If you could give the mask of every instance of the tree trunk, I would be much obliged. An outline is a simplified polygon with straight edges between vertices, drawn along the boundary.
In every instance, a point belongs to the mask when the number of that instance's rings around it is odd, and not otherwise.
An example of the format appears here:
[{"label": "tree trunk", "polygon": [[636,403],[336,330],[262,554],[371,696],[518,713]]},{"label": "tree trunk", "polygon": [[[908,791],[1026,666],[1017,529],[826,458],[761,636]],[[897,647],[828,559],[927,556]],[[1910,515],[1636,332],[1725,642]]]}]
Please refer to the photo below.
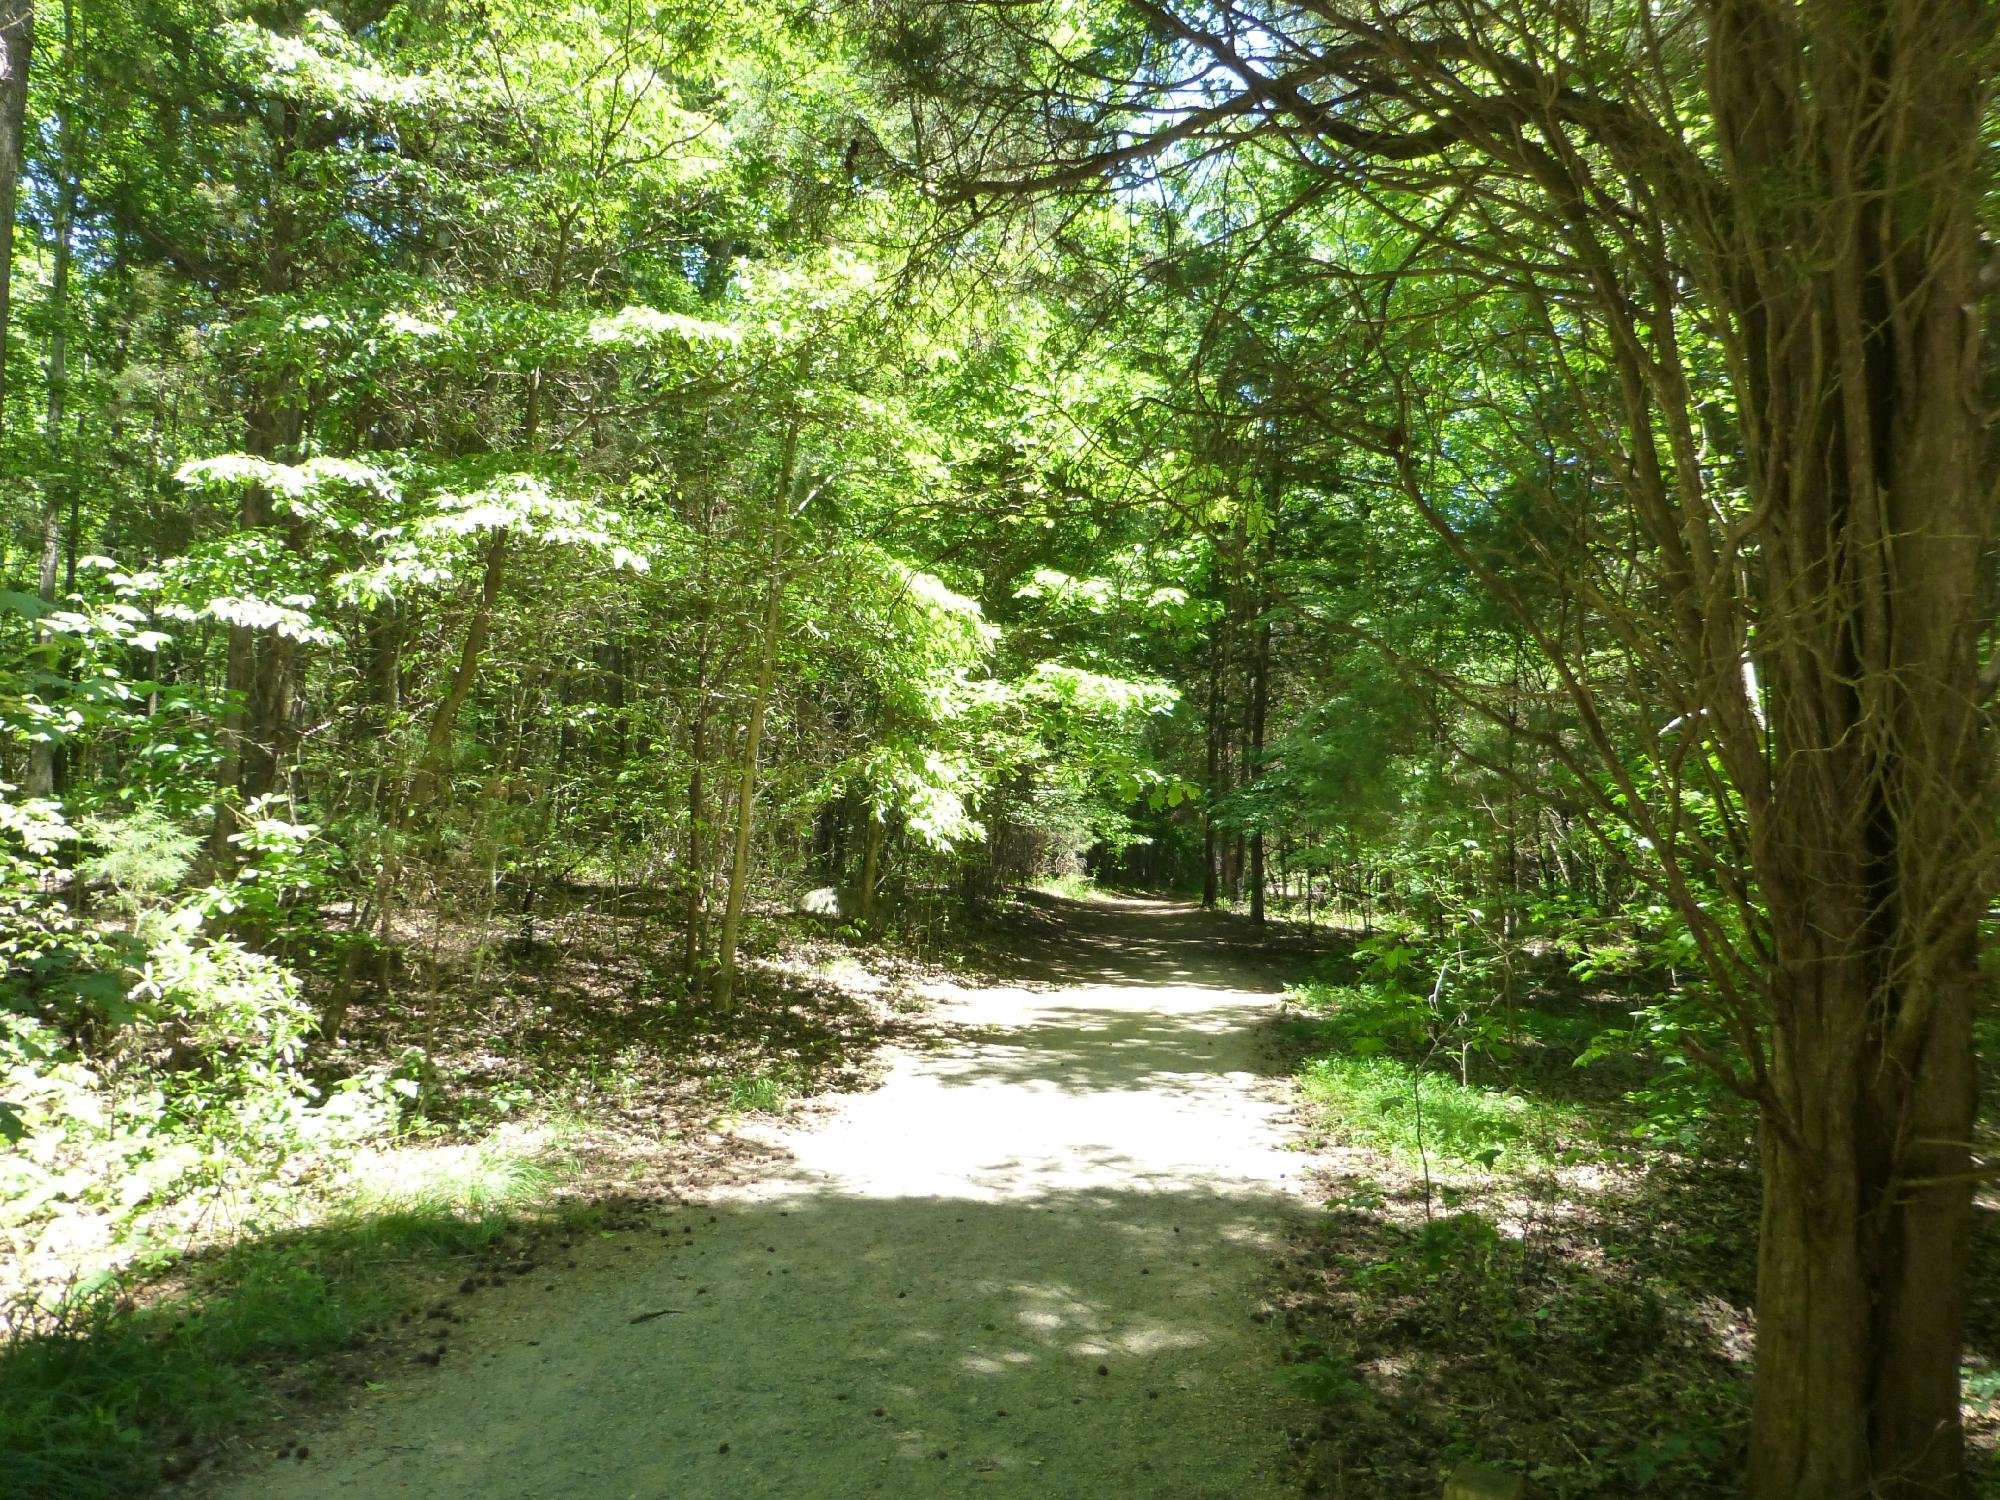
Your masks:
[{"label": "tree trunk", "polygon": [[[363,722],[364,732],[382,745],[397,731],[401,710],[401,665],[404,624],[401,604],[391,600],[360,620],[354,634],[360,639],[363,655],[361,673],[367,705]],[[368,804],[371,811],[379,811],[384,794],[397,779],[386,759],[377,759],[370,779]]]},{"label": "tree trunk", "polygon": [[691,764],[688,785],[689,829],[687,851],[688,883],[688,908],[683,938],[683,971],[691,977],[697,973],[704,956],[708,911],[707,895],[709,879],[705,833],[707,815],[704,779],[710,709],[707,675],[709,646],[707,617],[704,612],[695,668],[694,705],[690,738]]},{"label": "tree trunk", "polygon": [[886,829],[882,818],[871,808],[865,808],[866,827],[858,900],[859,909],[858,916],[864,930],[873,932],[875,926],[876,906],[876,889],[879,877],[880,858]]},{"label": "tree trunk", "polygon": [[[241,783],[244,798],[249,802],[288,789],[289,765],[294,745],[294,715],[298,678],[299,643],[291,636],[272,632],[257,642],[250,714],[251,731],[246,738]],[[298,527],[287,527],[295,543],[303,544]]]},{"label": "tree trunk", "polygon": [[[452,742],[458,719],[476,683],[498,598],[504,585],[510,542],[509,528],[495,527],[484,548],[481,586],[450,683],[428,729],[425,746],[411,784],[410,801],[413,805],[427,805],[449,795]],[[520,432],[523,449],[532,454],[538,450],[544,403],[544,373],[538,366],[527,373]],[[570,219],[561,219],[545,301],[551,308],[559,305],[566,284]]]},{"label": "tree trunk", "polygon": [[1937,1011],[1918,1066],[1900,1078],[1882,1073],[1879,1041],[1854,1024],[1873,1008],[1866,961],[1831,959],[1828,972],[1799,975],[1799,992],[1786,1003],[1807,1025],[1777,1039],[1771,1080],[1789,1106],[1786,1115],[1766,1120],[1761,1142],[1764,1199],[1759,1242],[1756,1357],[1750,1491],[1757,1496],[1958,1496],[1964,1466],[1958,1387],[1971,1233],[1969,1141],[1976,1109],[1971,1020],[1978,981],[1971,928],[1965,928],[1956,976],[1935,975]]},{"label": "tree trunk", "polygon": [[[231,837],[237,830],[251,720],[251,703],[257,675],[257,633],[251,626],[239,623],[227,624],[224,675],[225,703],[215,739],[220,753],[214,776],[216,814],[211,828],[209,856],[218,867],[234,864]],[[238,525],[245,531],[257,529],[266,524],[266,495],[260,486],[247,487],[239,508]]]},{"label": "tree trunk", "polygon": [[[780,488],[773,526],[757,677],[737,780],[735,832],[725,911],[718,942],[715,997],[724,1007],[732,1003],[738,944],[749,879],[758,765],[764,725],[774,681],[783,603],[783,540],[790,485]],[[792,439],[788,441],[786,467],[790,467]]]},{"label": "tree trunk", "polygon": [[[1258,619],[1252,657],[1245,780],[1252,783],[1262,775],[1269,696],[1270,626],[1264,606],[1262,564],[1260,560],[1257,590]],[[1249,862],[1250,912],[1253,925],[1264,926],[1266,918],[1266,840],[1261,815],[1250,835]]]},{"label": "tree trunk", "polygon": [[[293,642],[261,641],[254,627],[230,623],[225,664],[226,705],[216,737],[221,754],[215,774],[216,813],[210,836],[210,858],[220,866],[233,862],[231,842],[243,800],[274,789],[281,749],[276,740],[281,732],[271,715],[289,711]],[[295,249],[301,231],[283,188],[303,120],[298,103],[279,100],[267,106],[263,124],[272,153],[260,291],[273,298],[296,289]],[[283,457],[300,437],[301,413],[286,391],[286,371],[264,370],[253,373],[254,393],[245,422],[245,450],[262,459]],[[264,529],[272,523],[271,497],[260,485],[246,486],[239,508],[239,527],[246,532]]]},{"label": "tree trunk", "polygon": [[1219,897],[1219,854],[1215,814],[1216,802],[1221,794],[1222,718],[1222,683],[1224,659],[1224,626],[1220,617],[1211,625],[1210,638],[1206,727],[1206,767],[1203,809],[1203,872],[1202,907],[1211,910],[1217,906]]},{"label": "tree trunk", "polygon": [[11,321],[10,276],[19,181],[24,161],[26,102],[34,38],[34,0],[0,0],[0,418],[4,418],[5,392],[5,356]]},{"label": "tree trunk", "polygon": [[[277,790],[288,749],[298,642],[282,635],[239,624],[230,624],[225,669],[227,704],[217,738],[223,754],[216,771],[217,811],[210,854],[220,864],[230,859],[229,837],[236,830],[241,804]],[[296,445],[300,425],[298,408],[285,402],[274,376],[263,385],[247,424],[246,449],[258,457],[280,458]],[[269,528],[274,522],[270,493],[259,484],[245,487],[238,515],[239,528],[247,532]],[[304,545],[301,530],[294,524],[287,527],[293,547]]]},{"label": "tree trunk", "polygon": [[[66,501],[74,503],[75,484],[67,470],[62,433],[67,385],[67,342],[74,217],[78,192],[72,165],[72,128],[68,108],[63,107],[57,129],[59,182],[54,223],[55,237],[50,287],[50,325],[45,414],[45,440],[49,464],[43,480],[38,596],[45,605],[54,605]],[[0,282],[11,265],[11,242],[21,126],[19,118],[0,122],[0,151],[13,151],[15,165],[0,170],[0,211],[6,214],[5,234],[0,239]],[[52,738],[31,742],[23,790],[29,798],[53,797],[56,787],[56,746]],[[37,631],[51,674],[60,677],[60,646],[47,632]],[[7,297],[0,289],[0,367],[4,367]],[[8,86],[0,84],[0,116],[15,108]],[[64,44],[65,72],[72,41],[66,6]],[[0,37],[11,24],[0,9]]]},{"label": "tree trunk", "polygon": [[1768,1076],[1761,1091],[1765,1182],[1751,1463],[1752,1492],[1767,1497],[1957,1496],[1965,1485],[1958,1383],[1968,1273],[1976,1090],[1972,1018],[1979,994],[1978,923],[1991,889],[1991,751],[1976,652],[1992,617],[1987,572],[1996,521],[1982,471],[1978,243],[1991,10],[1973,0],[1876,0],[1801,10],[1798,22],[1744,3],[1717,6],[1710,72],[1719,139],[1741,185],[1718,297],[1736,319],[1747,467],[1759,507],[1756,672],[1769,698],[1768,780],[1747,790],[1755,866],[1772,925]]},{"label": "tree trunk", "polygon": [[[77,185],[69,171],[71,127],[66,110],[58,129],[59,154],[64,174],[57,195],[49,301],[50,320],[44,433],[48,465],[45,477],[39,586],[43,601],[52,603],[64,515],[74,502],[75,480],[70,472],[63,435],[67,390],[69,295]],[[38,742],[33,749],[53,761],[53,745]]]},{"label": "tree trunk", "polygon": [[414,805],[428,805],[446,796],[456,722],[473,689],[491,627],[493,613],[504,584],[510,537],[506,527],[494,529],[485,547],[480,591],[475,601],[450,684],[429,725],[425,745],[409,798]]}]

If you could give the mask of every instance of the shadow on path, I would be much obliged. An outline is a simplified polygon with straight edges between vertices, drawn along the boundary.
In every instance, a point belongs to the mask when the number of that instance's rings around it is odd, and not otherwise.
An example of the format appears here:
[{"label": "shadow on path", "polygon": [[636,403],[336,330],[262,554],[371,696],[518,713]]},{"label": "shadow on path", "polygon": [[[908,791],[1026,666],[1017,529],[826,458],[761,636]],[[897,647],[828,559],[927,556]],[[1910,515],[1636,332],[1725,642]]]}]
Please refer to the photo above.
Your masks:
[{"label": "shadow on path", "polygon": [[379,1403],[363,1422],[315,1438],[313,1462],[265,1473],[234,1493],[273,1497],[347,1494],[453,1500],[507,1496],[780,1497],[1135,1494],[1218,1499],[1281,1493],[1268,1469],[1280,1446],[1281,1403],[1249,1290],[1269,1250],[1265,1236],[1286,1205],[1275,1196],[1080,1192],[993,1203],[799,1194],[715,1216],[663,1216],[672,1250],[633,1263],[584,1302],[520,1295],[457,1342],[441,1376]]},{"label": "shadow on path", "polygon": [[438,1378],[398,1381],[313,1440],[311,1462],[267,1468],[218,1493],[257,1500],[352,1495],[458,1500],[576,1496],[735,1497],[1160,1495],[1183,1500],[1276,1500],[1288,1402],[1271,1379],[1279,1347],[1258,1315],[1273,1243],[1295,1214],[1283,1099],[1264,1083],[1264,1027],[1276,998],[1220,919],[1175,904],[1046,902],[1047,939],[997,986],[942,988],[939,1009],[954,1038],[929,1050],[894,1051],[881,1089],[840,1099],[813,1127],[761,1132],[790,1159],[782,1173],[656,1219],[652,1236],[601,1247],[599,1273],[544,1293],[509,1287],[465,1333]]},{"label": "shadow on path", "polygon": [[1059,985],[1276,991],[1283,967],[1297,957],[1274,950],[1241,918],[1204,910],[1190,901],[1126,897],[1079,900],[1032,892],[1022,898],[1023,910],[1016,927],[1032,939],[991,958],[996,977],[1006,982]]}]

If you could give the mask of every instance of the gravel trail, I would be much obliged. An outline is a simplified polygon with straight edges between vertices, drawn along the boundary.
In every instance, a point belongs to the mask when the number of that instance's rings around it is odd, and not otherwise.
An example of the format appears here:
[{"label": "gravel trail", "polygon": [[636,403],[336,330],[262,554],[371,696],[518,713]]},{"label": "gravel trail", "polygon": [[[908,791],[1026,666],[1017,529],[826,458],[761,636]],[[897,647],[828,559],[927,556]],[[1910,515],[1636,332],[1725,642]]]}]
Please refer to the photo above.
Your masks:
[{"label": "gravel trail", "polygon": [[1286,1152],[1282,1094],[1259,1074],[1259,1028],[1275,998],[1252,964],[1225,951],[1229,924],[1180,904],[1064,902],[1031,978],[1014,987],[941,987],[937,997],[955,1039],[931,1050],[892,1053],[884,1085],[770,1135],[790,1158],[770,1176],[661,1216],[658,1233],[599,1250],[608,1267],[541,1294],[510,1293],[467,1325],[443,1368],[394,1379],[313,1437],[309,1461],[267,1464],[214,1492],[228,1500],[323,1500],[328,1497],[704,1500],[1079,1496],[1277,1500],[1287,1403],[1271,1380],[1278,1336],[1255,1318],[1275,1242],[1295,1210],[1299,1157]]}]

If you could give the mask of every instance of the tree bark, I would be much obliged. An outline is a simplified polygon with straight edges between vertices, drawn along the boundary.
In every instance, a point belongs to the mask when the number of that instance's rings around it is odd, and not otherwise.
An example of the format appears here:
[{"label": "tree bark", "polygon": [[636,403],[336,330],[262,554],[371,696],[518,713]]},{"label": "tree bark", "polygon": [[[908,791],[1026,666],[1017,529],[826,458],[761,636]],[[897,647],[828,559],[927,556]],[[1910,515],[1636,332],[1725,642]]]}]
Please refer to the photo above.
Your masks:
[{"label": "tree bark", "polygon": [[696,974],[704,958],[708,913],[709,876],[706,834],[707,812],[704,779],[711,706],[708,680],[709,628],[705,606],[696,656],[692,722],[690,737],[690,770],[687,790],[689,823],[687,850],[688,884],[688,908],[683,936],[683,970],[690,978]]},{"label": "tree bark", "polygon": [[[1265,574],[1270,559],[1275,528],[1275,515],[1260,544],[1256,575],[1252,583],[1252,602],[1257,614],[1251,664],[1245,780],[1250,783],[1262,777],[1269,701],[1269,677],[1271,637]],[[1250,909],[1252,924],[1261,928],[1266,922],[1266,841],[1261,815],[1250,833],[1249,865]]]},{"label": "tree bark", "polygon": [[[495,527],[484,548],[481,588],[472,612],[451,681],[427,731],[425,746],[411,782],[410,802],[422,807],[449,795],[452,741],[459,717],[476,683],[498,598],[504,585],[510,545],[509,528]],[[527,373],[520,429],[523,448],[530,453],[538,452],[544,407],[544,372],[538,366]],[[545,300],[549,307],[559,306],[567,283],[571,217],[561,216]]]},{"label": "tree bark", "polygon": [[1222,683],[1224,660],[1224,626],[1219,616],[1211,625],[1210,631],[1206,728],[1206,766],[1203,809],[1203,886],[1201,903],[1204,909],[1214,910],[1219,900],[1219,853],[1215,814],[1216,803],[1221,793],[1222,721]]},{"label": "tree bark", "polygon": [[874,931],[876,916],[876,890],[879,878],[880,859],[886,830],[882,817],[864,803],[864,814],[866,825],[858,898],[858,917],[865,931]]},{"label": "tree bark", "polygon": [[11,329],[11,267],[19,180],[24,163],[26,101],[34,40],[34,0],[0,0],[0,419],[5,415],[5,352]]},{"label": "tree bark", "polygon": [[[70,168],[72,129],[66,108],[58,125],[59,170],[62,174],[57,193],[49,300],[50,323],[44,432],[48,469],[44,476],[41,548],[37,589],[42,602],[52,605],[56,597],[56,576],[60,557],[64,514],[75,504],[75,480],[69,469],[63,434],[67,388],[67,358],[70,278],[77,185]],[[30,797],[52,795],[55,787],[55,743],[39,739],[32,744],[25,788]]]},{"label": "tree bark", "polygon": [[[737,779],[734,844],[725,909],[719,937],[714,994],[719,1005],[732,1004],[741,926],[749,880],[758,768],[764,726],[774,681],[783,603],[783,553],[790,485],[780,488],[773,524],[757,676]],[[790,467],[794,438],[788,440],[786,467]]]},{"label": "tree bark", "polygon": [[736,788],[735,838],[723,921],[719,935],[714,993],[719,1005],[732,1004],[742,915],[747,901],[758,767],[764,725],[774,682],[783,617],[785,549],[792,507],[796,500],[799,421],[795,415],[786,429],[773,503],[757,676]]},{"label": "tree bark", "polygon": [[[66,491],[73,495],[73,483],[65,474],[62,429],[67,382],[68,297],[77,188],[71,162],[72,126],[66,107],[58,123],[58,185],[50,295],[51,324],[45,414],[48,468],[43,477],[38,597],[51,608],[56,600]],[[11,159],[0,166],[0,214],[4,214],[4,232],[0,232],[0,283],[10,280],[12,236],[23,126],[19,111],[25,96],[26,52],[22,52],[22,101],[15,100],[10,65],[0,86],[0,155]],[[29,798],[50,798],[56,792],[56,743],[50,738],[31,742],[22,792]],[[0,411],[4,410],[5,336],[10,309],[5,285],[0,285]],[[53,675],[59,676],[60,646],[46,631],[37,629],[38,638]],[[14,23],[5,7],[0,7],[0,50],[11,64],[14,48],[9,41]],[[66,64],[71,41],[66,7],[64,53]],[[27,8],[27,26],[32,29],[32,5]]]},{"label": "tree bark", "polygon": [[[229,624],[225,662],[226,705],[216,734],[220,755],[214,777],[216,810],[210,837],[210,859],[219,866],[233,862],[232,840],[243,801],[274,790],[282,751],[278,741],[283,731],[276,714],[289,714],[294,643],[277,636],[264,641],[251,625]],[[300,226],[287,196],[286,177],[299,140],[303,112],[297,102],[280,100],[265,106],[264,126],[270,151],[268,219],[264,226],[264,254],[259,283],[263,295],[276,298],[295,290]],[[262,458],[284,457],[298,441],[302,415],[287,391],[287,372],[261,369],[252,375],[254,393],[245,422],[245,451]],[[271,498],[261,485],[245,487],[237,518],[241,531],[263,530],[273,523]]]},{"label": "tree bark", "polygon": [[[1952,1495],[1965,1483],[1958,1384],[1970,1249],[1979,919],[1991,889],[1992,767],[1977,649],[1993,618],[1987,574],[1996,521],[1982,471],[1978,243],[1991,12],[1973,0],[1878,0],[1866,5],[1808,7],[1797,30],[1747,2],[1716,5],[1709,75],[1720,139],[1740,190],[1717,299],[1735,315],[1747,462],[1762,507],[1756,668],[1769,700],[1769,791],[1748,797],[1755,868],[1770,915],[1773,961],[1762,1152],[1765,1181],[1751,1477],[1759,1496]],[[1781,177],[1807,186],[1794,196],[1768,190]]]},{"label": "tree bark", "polygon": [[[1249,716],[1246,777],[1253,779],[1261,772],[1267,709],[1268,626],[1260,626],[1252,680]],[[1266,919],[1266,847],[1265,834],[1261,821],[1251,829],[1249,836],[1248,879],[1252,925],[1263,926]]]}]

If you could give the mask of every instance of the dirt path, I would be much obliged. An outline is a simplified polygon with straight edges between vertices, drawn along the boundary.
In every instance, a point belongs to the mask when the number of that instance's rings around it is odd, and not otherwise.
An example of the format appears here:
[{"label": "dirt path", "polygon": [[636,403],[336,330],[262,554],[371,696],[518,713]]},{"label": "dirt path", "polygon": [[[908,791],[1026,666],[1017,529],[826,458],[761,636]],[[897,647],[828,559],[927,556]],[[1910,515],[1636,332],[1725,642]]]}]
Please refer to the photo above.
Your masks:
[{"label": "dirt path", "polygon": [[670,1215],[607,1275],[585,1277],[546,1296],[518,1296],[469,1325],[444,1369],[393,1382],[312,1441],[312,1458],[243,1475],[219,1493],[233,1500],[342,1496],[544,1500],[987,1496],[1278,1497],[1286,1404],[1271,1382],[1275,1337],[1252,1318],[1301,1159],[1283,1151],[1282,1100],[1258,1075],[1258,1024],[1273,1000],[1248,967],[1221,951],[1223,924],[1181,905],[1121,902],[1064,907],[1036,977],[1013,987],[943,990],[944,1016],[961,1038],[933,1051],[896,1053],[880,1090],[844,1099],[815,1122],[774,1134],[793,1159],[779,1175]]}]

